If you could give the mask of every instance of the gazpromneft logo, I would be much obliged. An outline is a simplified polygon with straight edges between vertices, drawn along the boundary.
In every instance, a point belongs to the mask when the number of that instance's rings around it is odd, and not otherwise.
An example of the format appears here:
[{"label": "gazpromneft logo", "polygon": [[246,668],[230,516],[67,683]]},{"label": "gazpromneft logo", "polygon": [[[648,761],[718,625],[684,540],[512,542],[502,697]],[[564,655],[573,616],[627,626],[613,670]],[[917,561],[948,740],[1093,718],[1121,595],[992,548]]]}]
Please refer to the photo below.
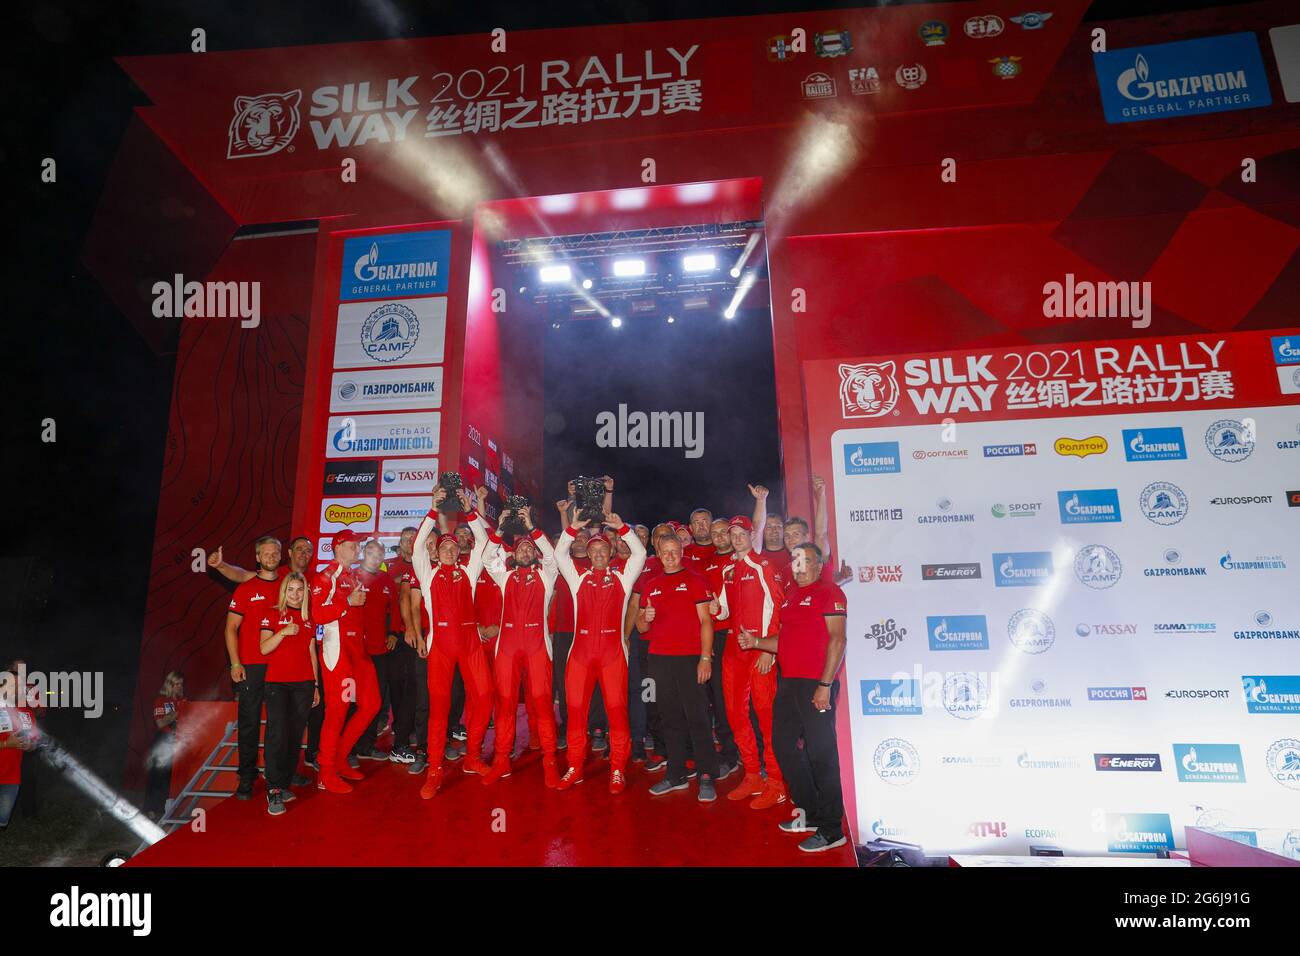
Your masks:
[{"label": "gazpromneft logo", "polygon": [[1057,454],[1064,456],[1076,456],[1082,459],[1094,454],[1104,454],[1109,448],[1108,440],[1101,436],[1092,436],[1087,438],[1079,439],[1064,437],[1057,439],[1054,444],[1054,448]]},{"label": "gazpromneft logo", "polygon": [[1122,433],[1125,453],[1127,461],[1185,460],[1187,456],[1184,435],[1181,427],[1167,427],[1151,428],[1141,429],[1124,429]]}]

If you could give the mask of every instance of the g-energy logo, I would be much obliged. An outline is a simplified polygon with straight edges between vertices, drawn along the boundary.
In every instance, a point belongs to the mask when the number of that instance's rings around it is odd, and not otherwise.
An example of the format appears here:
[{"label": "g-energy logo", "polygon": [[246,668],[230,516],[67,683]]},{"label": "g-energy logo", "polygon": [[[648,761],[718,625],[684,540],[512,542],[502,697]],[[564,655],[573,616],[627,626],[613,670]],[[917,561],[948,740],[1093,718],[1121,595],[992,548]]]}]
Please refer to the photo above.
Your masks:
[{"label": "g-energy logo", "polygon": [[50,926],[58,928],[98,927],[129,927],[137,938],[151,934],[151,893],[82,893],[75,884],[68,893],[56,893],[51,898]]}]

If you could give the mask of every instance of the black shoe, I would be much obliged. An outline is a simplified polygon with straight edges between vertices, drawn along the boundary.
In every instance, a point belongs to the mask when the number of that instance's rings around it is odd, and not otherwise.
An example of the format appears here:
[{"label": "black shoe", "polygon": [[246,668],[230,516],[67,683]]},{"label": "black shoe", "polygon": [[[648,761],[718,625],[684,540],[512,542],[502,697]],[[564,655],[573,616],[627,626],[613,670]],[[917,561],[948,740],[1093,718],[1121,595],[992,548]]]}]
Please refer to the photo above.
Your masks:
[{"label": "black shoe", "polygon": [[267,792],[268,808],[268,814],[274,816],[283,814],[286,810],[281,791],[272,789]]},{"label": "black shoe", "polygon": [[281,795],[281,799],[284,804],[288,804],[296,799],[296,795],[289,789],[285,788],[280,791]]},{"label": "black shoe", "polygon": [[658,754],[649,754],[646,759],[645,770],[648,772],[656,772],[664,769],[667,765],[666,757]]},{"label": "black shoe", "polygon": [[726,779],[739,769],[739,764],[733,764],[724,760],[720,762],[718,773],[716,779],[719,782]]},{"label": "black shoe", "polygon": [[241,781],[235,795],[237,799],[245,801],[251,799],[252,793],[252,781]]},{"label": "black shoe", "polygon": [[388,754],[388,760],[393,763],[410,764],[416,760],[416,755],[410,750],[406,748],[395,748]]},{"label": "black shoe", "polygon": [[452,733],[453,738],[458,741],[463,742],[467,740],[467,730],[463,724],[457,724]]},{"label": "black shoe", "polygon": [[412,763],[408,766],[408,773],[412,775],[417,775],[425,772],[428,765],[427,753],[417,752]]},{"label": "black shoe", "polygon": [[368,751],[356,754],[362,760],[383,761],[388,759],[388,754],[377,748],[372,748]]},{"label": "black shoe", "polygon": [[557,736],[556,747],[557,751],[562,751],[567,749],[567,739],[566,730],[560,727],[557,731]]},{"label": "black shoe", "polygon": [[295,774],[291,779],[291,785],[296,787],[307,786],[312,782],[310,778],[300,774]]},{"label": "black shoe", "polygon": [[592,737],[591,746],[591,750],[595,753],[603,753],[608,751],[609,747],[608,738],[603,732],[598,730]]},{"label": "black shoe", "polygon": [[828,840],[819,833],[815,833],[799,844],[798,848],[802,851],[811,853],[827,851],[843,845],[847,842],[847,838],[843,835],[832,841]]},{"label": "black shoe", "polygon": [[643,748],[634,748],[631,754],[631,761],[635,763],[643,763],[647,761],[647,756]]},{"label": "black shoe", "polygon": [[306,757],[304,762],[306,766],[317,772],[320,770],[317,755],[313,755]]}]

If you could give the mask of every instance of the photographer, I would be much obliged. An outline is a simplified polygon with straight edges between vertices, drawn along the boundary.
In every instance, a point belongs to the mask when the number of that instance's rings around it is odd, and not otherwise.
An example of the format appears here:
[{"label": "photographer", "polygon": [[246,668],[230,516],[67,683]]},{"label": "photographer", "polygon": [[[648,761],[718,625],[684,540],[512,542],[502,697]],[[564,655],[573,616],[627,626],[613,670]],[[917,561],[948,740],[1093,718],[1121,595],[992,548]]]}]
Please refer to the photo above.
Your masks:
[{"label": "photographer", "polygon": [[754,633],[742,632],[737,641],[741,648],[777,654],[780,677],[774,709],[772,745],[784,775],[791,800],[804,812],[806,823],[797,818],[778,824],[785,833],[813,833],[798,845],[804,852],[822,852],[846,843],[842,822],[844,810],[834,712],[840,688],[837,678],[845,653],[847,600],[839,587],[823,579],[822,551],[813,544],[803,544],[795,552],[792,563],[795,583],[784,595],[779,636],[759,639]]},{"label": "photographer", "polygon": [[145,798],[142,808],[150,819],[157,821],[164,816],[170,793],[173,760],[179,749],[178,725],[180,712],[184,705],[184,677],[179,671],[171,671],[166,676],[154,701],[153,716],[157,733],[146,762],[147,773]]}]

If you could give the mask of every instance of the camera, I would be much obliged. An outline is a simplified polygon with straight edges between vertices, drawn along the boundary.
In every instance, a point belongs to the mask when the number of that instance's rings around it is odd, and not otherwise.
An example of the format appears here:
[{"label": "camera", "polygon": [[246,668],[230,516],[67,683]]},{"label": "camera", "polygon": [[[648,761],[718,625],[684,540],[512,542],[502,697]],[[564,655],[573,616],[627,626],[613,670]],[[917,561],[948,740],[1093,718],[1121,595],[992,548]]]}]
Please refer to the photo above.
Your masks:
[{"label": "camera", "polygon": [[576,518],[587,519],[593,528],[598,528],[604,520],[605,515],[604,500],[606,492],[603,478],[581,476],[574,479],[574,497],[576,508]]},{"label": "camera", "polygon": [[528,507],[530,503],[526,497],[517,495],[510,495],[506,499],[500,518],[498,532],[503,537],[510,535],[524,535],[528,533],[520,513],[522,509]]},{"label": "camera", "polygon": [[463,484],[460,474],[453,472],[444,472],[440,474],[438,483],[440,487],[446,489],[447,494],[445,499],[438,506],[438,511],[445,514],[459,513],[462,509],[457,493]]}]

